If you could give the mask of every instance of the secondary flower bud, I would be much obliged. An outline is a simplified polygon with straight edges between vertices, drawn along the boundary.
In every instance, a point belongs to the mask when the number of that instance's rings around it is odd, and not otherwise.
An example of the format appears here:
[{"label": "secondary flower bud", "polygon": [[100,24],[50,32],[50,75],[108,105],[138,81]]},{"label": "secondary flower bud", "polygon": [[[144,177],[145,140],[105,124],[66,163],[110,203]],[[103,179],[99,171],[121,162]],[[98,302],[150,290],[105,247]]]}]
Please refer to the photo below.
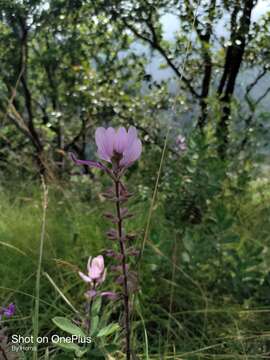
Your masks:
[{"label": "secondary flower bud", "polygon": [[83,274],[85,273],[79,272],[80,277],[86,282],[89,283],[95,282],[99,284],[105,281],[106,273],[104,266],[104,259],[102,255],[100,255],[94,258],[90,257],[89,258],[88,263],[87,265],[88,275]]}]

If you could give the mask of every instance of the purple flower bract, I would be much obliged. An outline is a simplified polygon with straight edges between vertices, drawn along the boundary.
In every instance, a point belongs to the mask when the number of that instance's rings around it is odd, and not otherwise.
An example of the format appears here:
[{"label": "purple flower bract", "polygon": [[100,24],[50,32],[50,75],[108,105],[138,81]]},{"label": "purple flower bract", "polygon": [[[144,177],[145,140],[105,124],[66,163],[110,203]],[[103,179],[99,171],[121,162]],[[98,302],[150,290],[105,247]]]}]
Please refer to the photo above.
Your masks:
[{"label": "purple flower bract", "polygon": [[137,132],[136,128],[132,126],[127,131],[124,127],[120,127],[117,131],[111,127],[106,129],[102,127],[96,128],[95,138],[98,149],[98,155],[101,159],[111,163],[115,159],[119,160],[120,167],[128,167],[140,157],[142,149],[142,145],[141,141],[137,136]]}]

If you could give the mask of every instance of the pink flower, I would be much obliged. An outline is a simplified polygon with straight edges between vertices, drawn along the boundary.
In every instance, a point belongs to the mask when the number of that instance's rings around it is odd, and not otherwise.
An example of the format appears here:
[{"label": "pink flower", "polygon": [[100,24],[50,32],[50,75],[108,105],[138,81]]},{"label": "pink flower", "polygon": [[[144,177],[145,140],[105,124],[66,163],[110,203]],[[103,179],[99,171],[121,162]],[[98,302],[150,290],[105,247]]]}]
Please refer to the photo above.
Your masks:
[{"label": "pink flower", "polygon": [[85,273],[79,272],[80,277],[86,282],[88,283],[92,283],[94,282],[98,284],[104,282],[106,275],[106,271],[104,265],[104,259],[102,255],[95,257],[92,260],[92,257],[89,257],[88,263],[87,265],[88,275],[83,274]]},{"label": "pink flower", "polygon": [[121,168],[122,167],[128,167],[140,157],[142,149],[142,144],[140,140],[137,136],[137,131],[135,127],[130,127],[127,131],[123,126],[116,130],[110,127],[107,129],[100,127],[96,129],[95,138],[98,149],[98,155],[101,159],[109,162],[118,161]]},{"label": "pink flower", "polygon": [[[137,135],[137,131],[135,127],[131,126],[128,131],[123,127],[121,127],[117,130],[111,127],[106,129],[102,127],[97,128],[95,134],[95,139],[98,150],[97,152],[99,159],[115,164],[119,168],[126,168],[130,166],[140,157],[142,150],[142,144],[140,140]],[[108,170],[102,163],[88,160],[78,160],[72,153],[71,155],[72,159],[76,164],[81,165],[87,165],[91,167],[101,168],[106,171]]]}]

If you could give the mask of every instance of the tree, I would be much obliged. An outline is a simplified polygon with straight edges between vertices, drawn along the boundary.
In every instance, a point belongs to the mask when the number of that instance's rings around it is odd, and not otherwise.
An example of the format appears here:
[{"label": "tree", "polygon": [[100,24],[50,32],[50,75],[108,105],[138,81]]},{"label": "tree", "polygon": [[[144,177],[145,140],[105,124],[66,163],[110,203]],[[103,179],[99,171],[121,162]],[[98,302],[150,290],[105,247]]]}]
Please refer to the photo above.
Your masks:
[{"label": "tree", "polygon": [[[182,0],[178,2],[171,0],[145,1],[137,0],[132,2],[122,1],[54,0],[47,3],[41,0],[13,1],[4,3],[1,9],[0,60],[0,120],[3,128],[0,147],[3,159],[12,155],[18,158],[33,156],[40,172],[61,175],[66,169],[65,157],[69,151],[76,151],[81,158],[87,157],[92,150],[87,144],[87,137],[93,134],[93,127],[111,122],[136,125],[143,133],[147,144],[162,145],[163,125],[159,118],[170,119],[173,107],[174,119],[181,119],[188,116],[206,141],[209,132],[215,133],[218,157],[226,159],[234,137],[232,128],[241,120],[247,129],[254,123],[262,102],[269,93],[268,88],[257,96],[254,91],[269,74],[269,16],[265,16],[263,22],[251,20],[256,2],[249,0],[208,0],[203,2]],[[169,79],[158,83],[147,71],[146,65],[151,61],[151,53],[161,56],[166,67],[171,70],[177,89],[173,94],[169,88]],[[172,40],[168,41],[164,33],[163,16],[171,13],[179,24],[179,28]],[[253,77],[243,90],[238,90],[247,70],[252,71]],[[249,140],[249,132],[245,131],[242,135],[240,150],[244,149]],[[152,52],[143,54],[137,51],[139,41]],[[237,117],[231,110],[237,104]],[[7,141],[12,133],[13,141]],[[213,107],[220,109],[214,114]],[[18,155],[18,148],[22,149]]]},{"label": "tree", "polygon": [[[210,120],[208,103],[211,96],[215,96],[220,103],[220,119],[217,124],[210,124],[216,128],[216,133],[218,144],[218,153],[221,159],[225,158],[229,142],[228,138],[231,118],[231,102],[235,95],[235,91],[241,71],[245,66],[245,54],[257,38],[259,25],[251,21],[252,12],[258,1],[244,0],[223,1],[209,0],[205,2],[183,0],[179,2],[161,0],[159,1],[135,1],[127,6],[127,1],[114,1],[107,5],[103,1],[103,6],[107,9],[109,16],[121,26],[130,30],[136,38],[140,39],[152,49],[162,56],[167,67],[171,68],[181,87],[185,89],[190,104],[198,103],[200,109],[197,113],[197,126],[203,133]],[[179,29],[173,42],[165,41],[162,23],[162,15],[172,13],[179,19]],[[258,66],[265,68],[267,61]],[[225,31],[220,30],[221,25]],[[218,78],[217,73],[221,74]]]}]

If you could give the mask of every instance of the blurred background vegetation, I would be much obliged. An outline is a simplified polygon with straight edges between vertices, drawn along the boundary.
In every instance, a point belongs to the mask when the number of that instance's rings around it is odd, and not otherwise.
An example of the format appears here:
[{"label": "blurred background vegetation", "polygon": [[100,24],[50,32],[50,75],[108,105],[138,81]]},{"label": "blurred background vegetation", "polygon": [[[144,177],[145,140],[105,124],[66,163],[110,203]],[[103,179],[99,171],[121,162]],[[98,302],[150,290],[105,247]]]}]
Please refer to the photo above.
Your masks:
[{"label": "blurred background vegetation", "polygon": [[[42,208],[41,200],[40,175],[45,176],[49,189],[49,201],[43,269],[77,308],[82,308],[84,290],[73,266],[84,268],[87,257],[103,252],[109,245],[104,236],[107,224],[101,214],[107,205],[99,194],[106,184],[104,175],[86,168],[75,168],[67,153],[73,152],[81,159],[95,159],[94,130],[99,126],[137,126],[143,141],[143,153],[141,161],[130,169],[126,180],[136,195],[131,204],[137,218],[129,224],[138,233],[137,246],[141,244],[165,139],[168,134],[166,151],[148,239],[140,268],[140,289],[134,307],[134,343],[139,359],[270,359],[270,340],[269,206],[270,188],[268,177],[269,166],[270,34],[270,3],[266,0],[132,0],[49,0],[0,0],[0,269],[0,299],[3,304],[14,301],[17,307],[17,317],[9,324],[13,331],[31,334],[34,287]],[[71,311],[45,275],[41,290],[41,333],[45,335],[55,332],[50,318]],[[106,316],[116,317],[119,309],[109,305]],[[52,358],[63,359],[68,357],[50,348]],[[179,135],[186,146],[179,146]],[[44,349],[40,349],[40,359],[44,357]]]}]

